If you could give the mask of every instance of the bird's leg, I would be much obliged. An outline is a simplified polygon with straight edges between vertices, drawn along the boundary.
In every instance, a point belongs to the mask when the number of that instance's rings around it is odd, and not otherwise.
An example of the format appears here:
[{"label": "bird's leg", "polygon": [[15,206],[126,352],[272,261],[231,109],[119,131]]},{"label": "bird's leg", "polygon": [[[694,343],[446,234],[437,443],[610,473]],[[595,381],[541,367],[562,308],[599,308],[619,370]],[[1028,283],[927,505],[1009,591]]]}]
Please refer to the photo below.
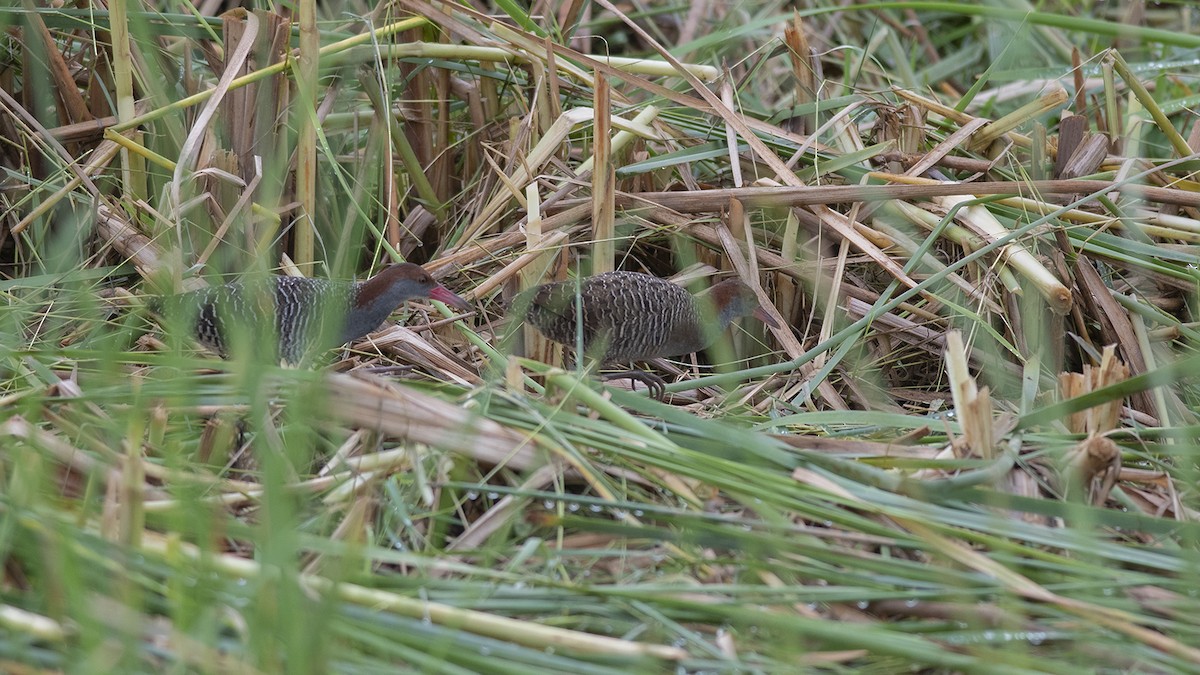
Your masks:
[{"label": "bird's leg", "polygon": [[650,396],[657,400],[662,400],[665,393],[666,382],[658,375],[642,370],[632,369],[613,373],[600,374],[600,379],[603,381],[618,379],[627,379],[639,381],[646,385]]}]

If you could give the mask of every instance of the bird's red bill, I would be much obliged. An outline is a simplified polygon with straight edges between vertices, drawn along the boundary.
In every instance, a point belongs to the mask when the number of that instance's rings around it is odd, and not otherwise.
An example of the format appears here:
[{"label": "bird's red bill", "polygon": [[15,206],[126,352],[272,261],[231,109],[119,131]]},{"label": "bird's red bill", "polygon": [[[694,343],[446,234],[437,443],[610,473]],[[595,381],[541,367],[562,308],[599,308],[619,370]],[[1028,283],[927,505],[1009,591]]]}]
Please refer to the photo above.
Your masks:
[{"label": "bird's red bill", "polygon": [[760,307],[753,310],[753,316],[767,325],[777,329],[781,327],[778,321],[763,309]]},{"label": "bird's red bill", "polygon": [[439,285],[430,290],[429,297],[460,309],[467,310],[473,308],[467,301],[443,286]]}]

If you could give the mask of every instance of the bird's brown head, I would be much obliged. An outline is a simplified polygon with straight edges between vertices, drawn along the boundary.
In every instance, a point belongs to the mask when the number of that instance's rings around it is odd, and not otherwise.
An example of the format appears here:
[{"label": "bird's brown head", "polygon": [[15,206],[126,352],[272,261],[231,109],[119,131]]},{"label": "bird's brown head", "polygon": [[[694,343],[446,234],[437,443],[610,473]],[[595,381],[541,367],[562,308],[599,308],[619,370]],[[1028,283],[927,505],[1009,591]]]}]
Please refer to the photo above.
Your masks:
[{"label": "bird's brown head", "polygon": [[394,300],[396,307],[406,299],[430,298],[464,310],[471,310],[471,305],[433,279],[431,275],[419,265],[412,263],[402,263],[389,266],[362,284],[357,295],[355,305],[361,307],[370,306],[383,299]]},{"label": "bird's brown head", "polygon": [[721,282],[711,287],[703,296],[712,304],[713,310],[722,329],[735,319],[751,315],[769,326],[776,328],[780,327],[778,322],[763,310],[753,289],[739,279],[733,278]]}]

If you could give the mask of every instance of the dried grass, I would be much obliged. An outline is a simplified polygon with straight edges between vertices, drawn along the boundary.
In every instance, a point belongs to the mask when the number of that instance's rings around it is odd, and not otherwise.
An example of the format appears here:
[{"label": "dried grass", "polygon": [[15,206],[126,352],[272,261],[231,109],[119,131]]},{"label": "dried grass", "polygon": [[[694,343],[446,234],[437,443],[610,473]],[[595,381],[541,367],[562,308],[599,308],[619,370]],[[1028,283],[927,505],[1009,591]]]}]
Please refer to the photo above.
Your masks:
[{"label": "dried grass", "polygon": [[[467,5],[405,0],[330,19],[307,1],[295,17],[239,9],[217,17],[137,15],[0,9],[12,42],[0,92],[4,297],[0,446],[6,599],[0,623],[20,638],[0,645],[6,664],[63,670],[84,664],[274,672],[311,656],[321,669],[379,668],[607,672],[654,670],[787,672],[798,664],[1018,672],[1096,667],[1171,672],[1195,663],[1196,434],[1195,294],[1200,212],[1188,87],[1157,52],[1134,45],[1083,55],[1100,36],[1137,35],[1162,52],[1196,43],[1185,29],[1121,28],[1108,18],[968,5],[904,9],[828,5],[801,14],[699,1],[673,10],[576,1],[493,15]],[[415,304],[318,373],[204,359],[143,314],[132,299],[272,270],[352,279],[400,257],[419,262],[476,306],[465,316]],[[742,324],[712,353],[669,365],[668,405],[598,384],[510,314],[515,293],[549,280],[619,268],[689,278],[733,273],[751,282],[780,330]],[[989,20],[1005,28],[1015,53],[989,54]],[[103,613],[122,613],[121,639],[103,633]],[[1176,6],[1139,20],[1188,20]],[[1040,59],[1046,73],[1004,71]]]}]

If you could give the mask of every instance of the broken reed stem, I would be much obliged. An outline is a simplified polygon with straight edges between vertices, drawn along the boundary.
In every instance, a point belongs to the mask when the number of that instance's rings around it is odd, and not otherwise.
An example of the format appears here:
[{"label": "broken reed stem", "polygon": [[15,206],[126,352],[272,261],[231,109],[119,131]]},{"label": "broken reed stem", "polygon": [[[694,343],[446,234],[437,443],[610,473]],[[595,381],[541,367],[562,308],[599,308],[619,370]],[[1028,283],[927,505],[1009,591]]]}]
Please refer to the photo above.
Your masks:
[{"label": "broken reed stem", "polygon": [[[980,389],[970,374],[964,345],[960,331],[953,330],[946,333],[946,367],[955,408],[963,433],[961,440],[965,451],[955,452],[960,456],[978,456],[989,460],[995,457],[995,448],[992,406],[988,387]],[[959,443],[957,438],[954,444],[958,450]]]}]

